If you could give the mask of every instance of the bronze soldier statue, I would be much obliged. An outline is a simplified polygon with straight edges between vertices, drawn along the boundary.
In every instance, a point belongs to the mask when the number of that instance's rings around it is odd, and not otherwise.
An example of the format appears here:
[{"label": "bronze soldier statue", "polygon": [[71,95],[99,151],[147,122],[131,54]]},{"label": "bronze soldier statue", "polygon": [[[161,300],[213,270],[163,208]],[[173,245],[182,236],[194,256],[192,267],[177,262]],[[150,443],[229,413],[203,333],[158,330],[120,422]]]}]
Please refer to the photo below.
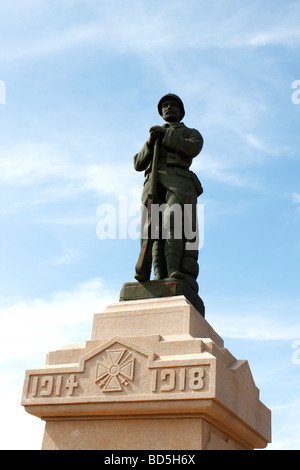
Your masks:
[{"label": "bronze soldier statue", "polygon": [[[201,184],[196,175],[189,169],[193,160],[201,151],[203,144],[203,138],[197,130],[186,127],[182,121],[185,114],[184,106],[180,98],[173,94],[167,94],[161,98],[158,104],[158,111],[167,124],[153,126],[150,130],[150,136],[139,153],[134,158],[134,168],[138,171],[145,171],[145,179],[142,197],[142,204],[147,207],[149,221],[143,221],[141,225],[141,252],[136,267],[135,278],[140,281],[149,281],[152,263],[156,280],[168,279],[173,280],[182,280],[197,292],[199,287],[196,281],[198,274],[198,249],[187,249],[185,232],[183,228],[184,220],[184,207],[193,207],[192,225],[195,233],[196,221],[196,210],[197,197],[203,192]],[[152,204],[163,205],[171,210],[163,213],[161,225],[169,223],[169,236],[165,238],[161,236],[161,228],[156,238],[151,237],[150,230],[151,208]],[[172,207],[182,207],[181,230],[181,237],[176,236],[175,229],[174,214]],[[148,222],[149,236],[145,237],[144,225]],[[168,222],[164,219],[168,217]]]}]

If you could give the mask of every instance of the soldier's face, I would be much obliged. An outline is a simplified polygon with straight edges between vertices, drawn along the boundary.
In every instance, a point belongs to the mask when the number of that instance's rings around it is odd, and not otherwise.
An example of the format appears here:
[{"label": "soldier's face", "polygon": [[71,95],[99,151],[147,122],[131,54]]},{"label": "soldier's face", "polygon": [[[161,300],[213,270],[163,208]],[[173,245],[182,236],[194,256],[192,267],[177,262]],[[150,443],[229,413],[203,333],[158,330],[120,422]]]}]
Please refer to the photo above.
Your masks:
[{"label": "soldier's face", "polygon": [[163,102],[162,107],[162,116],[165,121],[170,122],[178,122],[180,119],[181,114],[181,110],[179,106],[176,101],[170,100]]}]

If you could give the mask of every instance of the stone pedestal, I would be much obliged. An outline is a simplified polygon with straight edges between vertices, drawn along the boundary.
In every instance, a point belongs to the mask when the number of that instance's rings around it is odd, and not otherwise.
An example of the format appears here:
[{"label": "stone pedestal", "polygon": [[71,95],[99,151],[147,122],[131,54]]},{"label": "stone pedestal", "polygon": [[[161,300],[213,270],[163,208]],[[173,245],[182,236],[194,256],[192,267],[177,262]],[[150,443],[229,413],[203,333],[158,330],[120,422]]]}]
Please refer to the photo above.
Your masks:
[{"label": "stone pedestal", "polygon": [[259,401],[259,391],[255,385],[247,361],[236,359],[224,346],[222,339],[183,295],[159,299],[125,301],[110,305],[105,312],[94,316],[92,338],[84,344],[66,346],[48,354],[46,365],[26,372],[22,403],[28,412],[46,421],[43,449],[134,450],[223,450],[264,448],[270,440],[270,411]]}]

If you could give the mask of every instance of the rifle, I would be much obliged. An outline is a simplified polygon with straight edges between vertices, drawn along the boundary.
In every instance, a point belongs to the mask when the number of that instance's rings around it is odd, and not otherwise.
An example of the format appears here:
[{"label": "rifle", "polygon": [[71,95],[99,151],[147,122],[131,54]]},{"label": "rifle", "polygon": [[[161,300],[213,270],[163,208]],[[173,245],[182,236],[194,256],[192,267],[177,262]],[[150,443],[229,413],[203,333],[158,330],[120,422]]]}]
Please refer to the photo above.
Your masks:
[{"label": "rifle", "polygon": [[[159,138],[155,141],[152,165],[151,178],[151,184],[147,202],[147,230],[148,228],[147,238],[142,239],[141,248],[138,260],[135,267],[136,274],[135,275],[135,279],[141,282],[150,280],[152,261],[152,252],[153,240],[151,237],[151,223],[152,204],[156,203],[157,195],[158,164],[159,162]],[[141,226],[141,231],[145,228]]]}]

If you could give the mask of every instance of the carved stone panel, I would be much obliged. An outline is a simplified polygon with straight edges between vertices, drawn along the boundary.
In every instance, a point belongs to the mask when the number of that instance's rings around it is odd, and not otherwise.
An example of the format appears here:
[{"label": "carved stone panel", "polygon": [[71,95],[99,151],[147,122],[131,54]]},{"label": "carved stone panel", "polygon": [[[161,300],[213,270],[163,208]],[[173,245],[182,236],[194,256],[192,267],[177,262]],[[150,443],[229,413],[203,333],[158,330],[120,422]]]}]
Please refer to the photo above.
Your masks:
[{"label": "carved stone panel", "polygon": [[44,404],[55,404],[118,401],[145,400],[155,400],[207,397],[211,390],[211,369],[212,365],[209,361],[201,359],[201,353],[198,358],[187,355],[179,360],[174,359],[162,360],[151,351],[146,350],[127,340],[116,338],[93,350],[81,357],[79,364],[52,365],[44,368],[27,371],[23,395],[23,405]]}]

